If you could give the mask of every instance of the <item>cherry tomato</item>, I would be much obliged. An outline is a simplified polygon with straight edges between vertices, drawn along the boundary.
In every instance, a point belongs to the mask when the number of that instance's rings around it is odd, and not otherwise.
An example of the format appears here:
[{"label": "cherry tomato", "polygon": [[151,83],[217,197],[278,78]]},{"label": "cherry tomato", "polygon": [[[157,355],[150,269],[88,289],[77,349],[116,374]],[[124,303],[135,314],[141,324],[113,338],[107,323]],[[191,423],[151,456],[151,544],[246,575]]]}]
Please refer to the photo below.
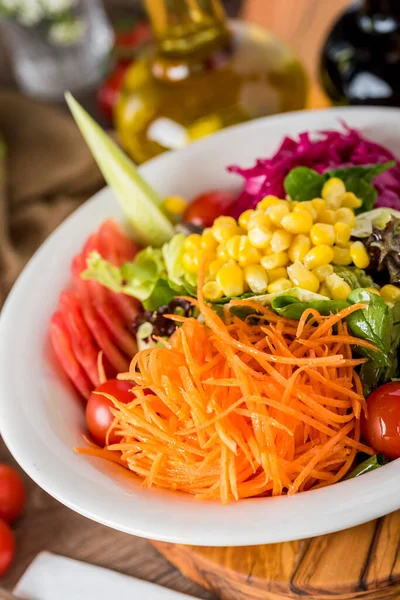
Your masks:
[{"label": "cherry tomato", "polygon": [[9,523],[13,523],[22,513],[25,503],[25,489],[21,477],[14,469],[9,466],[4,464],[0,464],[0,518]]},{"label": "cherry tomato", "polygon": [[[105,446],[107,432],[113,420],[113,416],[109,410],[113,405],[110,399],[98,394],[92,393],[89,398],[86,409],[86,419],[88,428],[91,435],[95,442],[102,446]],[[133,394],[128,390],[132,390],[132,383],[115,379],[110,379],[96,388],[95,392],[104,392],[113,396],[120,402],[125,404],[131,402],[134,398]],[[119,438],[113,431],[108,439],[110,444],[118,443]]]},{"label": "cherry tomato", "polygon": [[400,383],[392,382],[383,385],[378,388],[367,397],[368,419],[362,416],[361,428],[363,435],[369,444],[377,451],[392,459],[400,458]]},{"label": "cherry tomato", "polygon": [[97,100],[99,109],[104,116],[108,121],[112,122],[113,118],[113,110],[119,96],[123,80],[130,63],[120,63],[102,84],[97,93]]},{"label": "cherry tomato", "polygon": [[15,540],[14,535],[10,527],[5,521],[0,519],[0,576],[3,576],[9,568],[13,560],[15,552]]},{"label": "cherry tomato", "polygon": [[210,191],[196,197],[193,202],[189,205],[183,217],[183,221],[193,223],[193,224],[205,227],[211,227],[215,219],[219,216],[229,214],[229,211],[232,205],[237,199],[237,195],[231,192],[225,191]]}]

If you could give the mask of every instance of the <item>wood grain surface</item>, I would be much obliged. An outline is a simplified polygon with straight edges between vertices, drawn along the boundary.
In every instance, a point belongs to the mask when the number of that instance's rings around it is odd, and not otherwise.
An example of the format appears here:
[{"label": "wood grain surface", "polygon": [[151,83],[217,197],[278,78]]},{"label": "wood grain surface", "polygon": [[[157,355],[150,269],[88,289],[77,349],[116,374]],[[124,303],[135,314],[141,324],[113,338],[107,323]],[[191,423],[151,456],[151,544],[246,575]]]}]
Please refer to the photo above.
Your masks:
[{"label": "wood grain surface", "polygon": [[211,591],[221,600],[276,600],[310,598],[314,600],[352,600],[358,598],[368,600],[388,600],[400,597],[400,559],[399,554],[400,510],[385,517],[348,530],[307,540],[280,544],[237,548],[206,548],[160,543],[154,543],[155,547],[188,577]]},{"label": "wood grain surface", "polygon": [[[149,542],[108,529],[74,513],[51,498],[26,477],[28,491],[28,502],[24,517],[16,524],[17,551],[15,563],[10,571],[0,582],[6,589],[12,587],[38,552],[48,550],[148,580],[204,599],[219,598],[226,600],[295,598],[311,596],[315,598],[332,598],[333,588],[343,600],[353,598],[400,598],[400,555],[399,550],[400,512],[385,518],[333,536],[317,538],[308,541],[238,549],[205,549],[157,544],[157,548],[182,570],[187,576],[209,589],[210,594],[179,573]],[[302,59],[314,83],[315,104],[320,105],[321,99],[315,86],[319,47],[329,24],[350,0],[248,0],[244,12],[247,19],[264,25],[288,42]],[[11,83],[10,72],[0,43],[0,86]],[[108,0],[107,4],[115,11],[118,5],[128,6],[131,0]],[[5,447],[0,445],[0,461],[13,462]]]}]

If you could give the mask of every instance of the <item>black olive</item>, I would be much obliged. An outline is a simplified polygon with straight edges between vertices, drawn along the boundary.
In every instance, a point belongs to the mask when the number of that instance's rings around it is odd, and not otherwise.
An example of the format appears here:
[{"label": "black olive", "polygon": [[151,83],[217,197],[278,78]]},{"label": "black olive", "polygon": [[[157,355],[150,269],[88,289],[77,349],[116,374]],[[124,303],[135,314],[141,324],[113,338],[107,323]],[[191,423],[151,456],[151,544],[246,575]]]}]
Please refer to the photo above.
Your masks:
[{"label": "black olive", "polygon": [[146,311],[139,313],[133,322],[131,328],[132,332],[136,335],[140,326],[145,322],[149,322],[153,327],[152,336],[161,337],[169,337],[172,335],[179,324],[176,322],[164,316],[167,314],[178,314],[182,316],[189,317],[193,315],[193,308],[190,301],[179,298],[174,298],[169,304],[168,306],[164,305],[160,307],[154,312]]}]

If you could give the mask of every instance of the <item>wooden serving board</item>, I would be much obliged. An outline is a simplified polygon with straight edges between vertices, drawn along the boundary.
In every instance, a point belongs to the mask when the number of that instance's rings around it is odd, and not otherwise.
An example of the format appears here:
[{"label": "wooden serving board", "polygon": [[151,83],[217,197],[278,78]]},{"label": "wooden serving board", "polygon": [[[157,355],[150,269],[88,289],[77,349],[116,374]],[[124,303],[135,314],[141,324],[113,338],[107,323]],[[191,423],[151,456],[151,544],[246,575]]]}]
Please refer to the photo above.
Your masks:
[{"label": "wooden serving board", "polygon": [[186,576],[214,593],[219,600],[288,600],[310,598],[314,600],[349,600],[356,599],[381,600],[400,599],[400,510],[382,518],[344,531],[300,541],[258,546],[217,548],[190,546],[153,542],[155,547]]}]

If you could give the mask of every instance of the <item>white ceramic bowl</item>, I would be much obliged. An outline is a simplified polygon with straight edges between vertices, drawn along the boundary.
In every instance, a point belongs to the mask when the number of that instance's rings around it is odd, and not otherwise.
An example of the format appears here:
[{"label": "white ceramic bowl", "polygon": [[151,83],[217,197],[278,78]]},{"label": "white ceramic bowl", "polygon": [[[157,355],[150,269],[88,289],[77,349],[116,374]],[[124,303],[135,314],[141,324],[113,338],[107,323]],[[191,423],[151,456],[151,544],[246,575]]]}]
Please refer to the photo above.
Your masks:
[{"label": "white ceramic bowl", "polygon": [[[110,189],[104,189],[79,209],[54,232],[30,262],[14,287],[3,310],[0,326],[0,421],[1,433],[12,454],[34,481],[66,506],[94,520],[124,532],[162,541],[202,545],[245,545],[279,542],[318,535],[350,527],[383,515],[400,507],[400,459],[364,476],[326,488],[289,497],[251,499],[225,506],[209,502],[197,502],[189,495],[141,488],[139,481],[119,467],[102,460],[76,455],[72,447],[82,445],[85,423],[83,406],[56,363],[50,348],[47,334],[50,316],[56,308],[59,294],[69,280],[71,259],[79,250],[89,234],[108,216],[124,220]],[[226,130],[178,152],[163,155],[142,167],[141,171],[162,194],[177,193],[189,197],[208,188],[239,187],[240,179],[226,172],[225,167],[232,163],[251,166],[257,157],[269,156],[287,134],[294,135],[302,131],[337,128],[340,118],[391,148],[400,156],[400,111],[395,109],[365,108],[347,108],[295,113],[263,119]]]}]

